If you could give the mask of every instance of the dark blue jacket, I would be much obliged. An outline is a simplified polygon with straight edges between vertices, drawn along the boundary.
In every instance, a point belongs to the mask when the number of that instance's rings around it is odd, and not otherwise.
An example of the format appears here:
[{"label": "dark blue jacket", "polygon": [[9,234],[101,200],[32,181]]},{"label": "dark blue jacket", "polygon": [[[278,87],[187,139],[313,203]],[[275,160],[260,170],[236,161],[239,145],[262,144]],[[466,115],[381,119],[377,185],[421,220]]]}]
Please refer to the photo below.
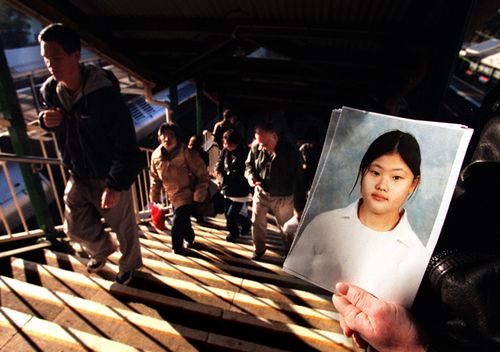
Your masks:
[{"label": "dark blue jacket", "polygon": [[[56,92],[57,83],[52,77],[48,78],[42,86],[40,92],[46,108],[62,108],[64,119],[60,126],[53,128],[47,128],[40,117],[40,125],[45,129],[55,133],[64,166],[76,177],[83,179],[105,179],[109,188],[119,191],[128,189],[134,181],[142,165],[141,155],[137,144],[134,127],[130,113],[121,96],[117,79],[111,72],[94,67],[82,67],[82,96],[76,100],[71,109],[65,109]],[[106,74],[99,73],[99,69]]]}]

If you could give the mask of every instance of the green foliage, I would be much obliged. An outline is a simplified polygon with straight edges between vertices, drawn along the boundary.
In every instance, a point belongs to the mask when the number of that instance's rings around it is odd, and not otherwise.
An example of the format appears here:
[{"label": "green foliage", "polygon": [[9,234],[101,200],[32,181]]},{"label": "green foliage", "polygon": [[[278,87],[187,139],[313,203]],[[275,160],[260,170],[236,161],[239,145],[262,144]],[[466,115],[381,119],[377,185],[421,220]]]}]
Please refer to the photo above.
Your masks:
[{"label": "green foliage", "polygon": [[27,45],[30,26],[29,18],[13,9],[0,1],[0,35],[3,43],[4,49],[15,48]]}]

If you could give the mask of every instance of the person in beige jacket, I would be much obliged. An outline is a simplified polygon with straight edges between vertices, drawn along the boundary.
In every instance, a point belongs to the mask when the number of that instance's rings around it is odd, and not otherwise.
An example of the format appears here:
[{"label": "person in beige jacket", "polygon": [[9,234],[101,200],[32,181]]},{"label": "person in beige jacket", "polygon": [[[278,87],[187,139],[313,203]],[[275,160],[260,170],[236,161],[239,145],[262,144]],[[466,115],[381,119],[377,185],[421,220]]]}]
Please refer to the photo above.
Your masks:
[{"label": "person in beige jacket", "polygon": [[158,136],[160,144],[152,154],[150,172],[150,196],[152,202],[159,202],[161,189],[163,187],[174,210],[171,233],[172,237],[172,247],[175,254],[185,255],[184,240],[190,245],[194,242],[195,234],[192,228],[190,218],[193,212],[193,203],[201,203],[206,200],[209,181],[209,176],[206,165],[197,151],[189,149],[183,145],[179,137],[179,129],[177,125],[170,123],[166,123],[159,127]]}]

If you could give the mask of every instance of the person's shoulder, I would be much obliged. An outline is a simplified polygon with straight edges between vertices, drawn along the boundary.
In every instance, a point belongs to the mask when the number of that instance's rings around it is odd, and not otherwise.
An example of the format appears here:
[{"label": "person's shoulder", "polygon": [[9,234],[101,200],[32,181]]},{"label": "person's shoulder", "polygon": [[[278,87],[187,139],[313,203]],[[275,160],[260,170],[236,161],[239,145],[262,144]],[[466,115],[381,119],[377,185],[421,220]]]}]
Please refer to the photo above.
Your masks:
[{"label": "person's shoulder", "polygon": [[357,202],[353,203],[352,203],[345,207],[335,209],[323,212],[317,215],[314,220],[318,219],[318,221],[331,221],[334,219],[350,219],[353,214],[355,212],[353,208],[357,207]]},{"label": "person's shoulder", "polygon": [[202,159],[201,153],[197,150],[195,149],[185,147],[187,146],[182,145],[180,148],[179,152],[181,153],[185,153],[186,157],[190,160],[199,159],[203,160]]},{"label": "person's shoulder", "polygon": [[110,70],[93,65],[82,65],[82,72],[86,80],[86,89],[87,93],[90,93],[96,91],[104,89],[115,92],[120,92],[120,84],[117,78],[114,73]]},{"label": "person's shoulder", "polygon": [[408,219],[408,215],[407,210],[404,210],[403,214],[398,224],[395,229],[398,233],[402,242],[414,249],[419,249],[423,250],[425,247],[420,239],[413,229]]},{"label": "person's shoulder", "polygon": [[259,143],[256,140],[252,141],[252,142],[250,146],[250,151],[254,153],[258,151],[259,149]]},{"label": "person's shoulder", "polygon": [[333,218],[339,218],[343,215],[348,213],[345,208],[337,208],[339,209],[335,209],[323,212],[317,215],[316,218],[319,221],[328,221],[332,219]]},{"label": "person's shoulder", "polygon": [[161,158],[162,154],[161,150],[162,146],[161,145],[157,147],[153,152],[151,158],[154,160]]},{"label": "person's shoulder", "polygon": [[45,96],[49,93],[52,93],[50,92],[52,89],[55,94],[55,87],[57,83],[53,76],[49,76],[44,82],[41,87],[40,90],[41,94]]}]

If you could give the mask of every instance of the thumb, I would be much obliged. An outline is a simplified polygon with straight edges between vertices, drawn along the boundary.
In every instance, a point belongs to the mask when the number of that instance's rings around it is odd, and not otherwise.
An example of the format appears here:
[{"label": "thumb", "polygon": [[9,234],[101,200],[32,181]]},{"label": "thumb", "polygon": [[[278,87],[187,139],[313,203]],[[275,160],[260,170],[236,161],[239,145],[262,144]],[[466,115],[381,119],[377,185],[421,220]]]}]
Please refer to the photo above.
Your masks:
[{"label": "thumb", "polygon": [[345,323],[353,330],[365,332],[370,331],[373,329],[371,324],[369,311],[372,306],[376,305],[377,298],[366,291],[354,285],[343,283],[338,283],[336,286],[337,295],[342,299],[334,303],[339,303],[340,308],[339,312],[343,315]]},{"label": "thumb", "polygon": [[337,294],[343,296],[353,305],[362,311],[368,311],[378,300],[377,298],[365,290],[355,285],[339,282],[341,283],[337,283],[336,288]]}]

